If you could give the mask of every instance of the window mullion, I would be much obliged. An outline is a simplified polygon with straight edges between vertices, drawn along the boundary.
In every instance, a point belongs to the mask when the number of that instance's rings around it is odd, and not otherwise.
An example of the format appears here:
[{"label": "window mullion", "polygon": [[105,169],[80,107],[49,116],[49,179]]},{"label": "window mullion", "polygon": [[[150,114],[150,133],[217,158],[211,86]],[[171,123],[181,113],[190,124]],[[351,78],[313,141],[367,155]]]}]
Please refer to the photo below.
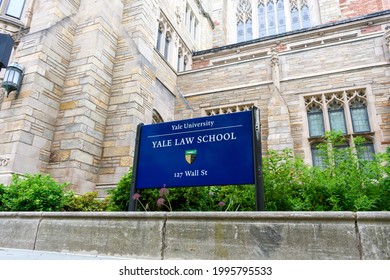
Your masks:
[{"label": "window mullion", "polygon": [[324,121],[325,131],[330,131],[331,129],[330,125],[329,114],[326,102],[326,98],[324,94],[322,97],[322,106],[324,117]]},{"label": "window mullion", "polygon": [[353,132],[353,127],[351,118],[351,114],[348,102],[348,98],[346,93],[344,90],[343,94],[344,106],[345,115],[344,113],[346,123],[347,133],[348,134],[352,134]]}]

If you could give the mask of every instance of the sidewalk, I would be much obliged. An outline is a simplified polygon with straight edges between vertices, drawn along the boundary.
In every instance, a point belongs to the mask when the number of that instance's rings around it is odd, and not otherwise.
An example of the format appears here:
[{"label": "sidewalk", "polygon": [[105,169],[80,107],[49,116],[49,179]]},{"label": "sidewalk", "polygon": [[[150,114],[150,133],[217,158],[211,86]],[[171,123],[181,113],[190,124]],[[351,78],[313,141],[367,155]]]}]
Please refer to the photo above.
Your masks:
[{"label": "sidewalk", "polygon": [[125,258],[105,256],[89,255],[74,254],[68,253],[50,252],[42,251],[28,250],[5,248],[0,248],[0,261],[3,260],[122,260],[126,259]]}]

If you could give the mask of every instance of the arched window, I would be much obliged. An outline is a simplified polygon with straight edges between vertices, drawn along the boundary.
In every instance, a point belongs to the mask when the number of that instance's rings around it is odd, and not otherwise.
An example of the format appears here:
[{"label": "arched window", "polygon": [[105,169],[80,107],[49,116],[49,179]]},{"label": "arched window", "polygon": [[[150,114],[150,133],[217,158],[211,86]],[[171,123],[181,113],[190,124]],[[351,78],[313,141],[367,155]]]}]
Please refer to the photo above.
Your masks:
[{"label": "arched window", "polygon": [[281,33],[286,32],[287,29],[285,11],[285,0],[259,0],[257,10],[258,21],[259,31],[259,37],[263,37],[277,34]]},{"label": "arched window", "polygon": [[333,100],[328,106],[328,111],[329,115],[330,125],[332,131],[340,131],[344,134],[346,134],[347,130],[346,129],[345,117],[343,105],[335,100]]},{"label": "arched window", "polygon": [[237,20],[236,22],[237,28],[237,42],[241,42],[249,40],[253,39],[252,21],[252,8],[251,1],[249,0],[240,0],[237,6],[236,16]]},{"label": "arched window", "polygon": [[368,118],[367,108],[365,104],[365,100],[355,98],[350,104],[350,110],[353,128],[353,131],[356,133],[362,132],[366,132],[370,131],[369,119]]},{"label": "arched window", "polygon": [[277,0],[276,4],[277,6],[277,13],[278,29],[278,33],[281,33],[286,32],[286,24],[285,15],[284,0]]},{"label": "arched window", "polygon": [[[309,27],[312,26],[310,12],[314,13],[318,9],[314,1],[306,0],[237,0],[236,15],[236,34],[237,42],[246,41],[255,38],[260,38]],[[313,6],[309,8],[309,3]],[[255,29],[251,30],[254,25]]]},{"label": "arched window", "polygon": [[186,71],[188,66],[188,57],[186,54],[184,57],[184,64],[183,71]]},{"label": "arched window", "polygon": [[[370,119],[373,115],[369,114],[367,108],[368,101],[367,96],[366,89],[363,88],[359,89],[350,89],[342,91],[326,93],[309,96],[304,97],[307,114],[309,133],[308,142],[310,142],[313,165],[321,165],[321,154],[314,142],[324,141],[323,138],[325,131],[342,131],[344,142],[338,144],[334,147],[335,151],[335,155],[333,161],[336,163],[356,153],[359,159],[366,160],[371,160],[374,158],[375,150],[374,146],[375,138],[370,126]],[[365,140],[361,145],[354,141],[357,133],[359,137],[364,137]],[[322,158],[326,158],[326,154],[322,153]],[[346,149],[350,147],[354,149]]]},{"label": "arched window", "polygon": [[367,139],[366,138],[365,144],[364,142],[361,146],[357,147],[357,154],[359,159],[367,161],[372,160],[374,159],[375,149],[374,150],[374,145],[371,140]]},{"label": "arched window", "polygon": [[157,110],[153,109],[152,123],[155,124],[164,122],[163,118],[161,116]]},{"label": "arched window", "polygon": [[177,72],[181,71],[181,63],[183,55],[182,49],[180,47],[178,51],[177,64]]},{"label": "arched window", "polygon": [[317,146],[321,143],[315,143],[311,145],[311,149],[312,159],[313,166],[316,166],[321,168],[325,168],[326,166],[325,160],[324,158],[323,151]]},{"label": "arched window", "polygon": [[171,39],[171,34],[168,30],[166,33],[165,39],[164,56],[165,59],[168,60],[169,52],[170,43]]},{"label": "arched window", "polygon": [[163,23],[160,22],[158,27],[157,42],[156,47],[158,51],[161,51],[161,46],[163,34],[164,28]]},{"label": "arched window", "polygon": [[324,131],[325,131],[324,127],[323,114],[322,109],[316,106],[314,106],[309,109],[307,113],[308,117],[309,129],[310,137],[319,137],[324,135]]},{"label": "arched window", "polygon": [[290,0],[292,24],[292,30],[296,30],[304,28],[307,28],[311,26],[310,20],[310,16],[309,7],[307,1],[308,0]]}]

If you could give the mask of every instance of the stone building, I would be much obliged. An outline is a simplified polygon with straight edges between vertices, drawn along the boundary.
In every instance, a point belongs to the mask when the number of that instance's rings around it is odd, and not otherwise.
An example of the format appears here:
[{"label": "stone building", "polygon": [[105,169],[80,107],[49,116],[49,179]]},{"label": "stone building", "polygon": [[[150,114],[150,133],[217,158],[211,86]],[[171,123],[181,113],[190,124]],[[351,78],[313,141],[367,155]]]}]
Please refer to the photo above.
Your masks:
[{"label": "stone building", "polygon": [[[260,107],[261,114],[263,150],[292,148],[296,154],[304,157],[307,163],[321,165],[316,147],[326,130],[342,130],[346,136],[345,145],[354,145],[353,139],[357,135],[365,137],[367,150],[363,157],[370,158],[375,152],[383,152],[390,142],[390,21],[390,0],[178,0],[113,0],[109,2],[101,0],[1,0],[0,5],[0,41],[7,34],[11,36],[14,44],[8,64],[17,63],[25,70],[19,95],[0,93],[0,182],[8,183],[12,174],[47,172],[61,182],[68,181],[80,192],[97,190],[103,191],[114,186],[132,164],[137,124],[167,121],[247,110],[254,106]],[[4,78],[5,68],[0,72],[0,78]]]}]

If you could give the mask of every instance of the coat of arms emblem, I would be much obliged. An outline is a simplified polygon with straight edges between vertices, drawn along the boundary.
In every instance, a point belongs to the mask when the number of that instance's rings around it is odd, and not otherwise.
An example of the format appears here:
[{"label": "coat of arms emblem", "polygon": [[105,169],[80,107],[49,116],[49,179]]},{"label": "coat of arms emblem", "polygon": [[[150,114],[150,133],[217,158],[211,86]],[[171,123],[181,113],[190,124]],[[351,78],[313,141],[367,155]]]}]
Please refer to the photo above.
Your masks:
[{"label": "coat of arms emblem", "polygon": [[197,154],[197,150],[186,150],[185,153],[185,159],[188,164],[193,164],[196,158]]}]

